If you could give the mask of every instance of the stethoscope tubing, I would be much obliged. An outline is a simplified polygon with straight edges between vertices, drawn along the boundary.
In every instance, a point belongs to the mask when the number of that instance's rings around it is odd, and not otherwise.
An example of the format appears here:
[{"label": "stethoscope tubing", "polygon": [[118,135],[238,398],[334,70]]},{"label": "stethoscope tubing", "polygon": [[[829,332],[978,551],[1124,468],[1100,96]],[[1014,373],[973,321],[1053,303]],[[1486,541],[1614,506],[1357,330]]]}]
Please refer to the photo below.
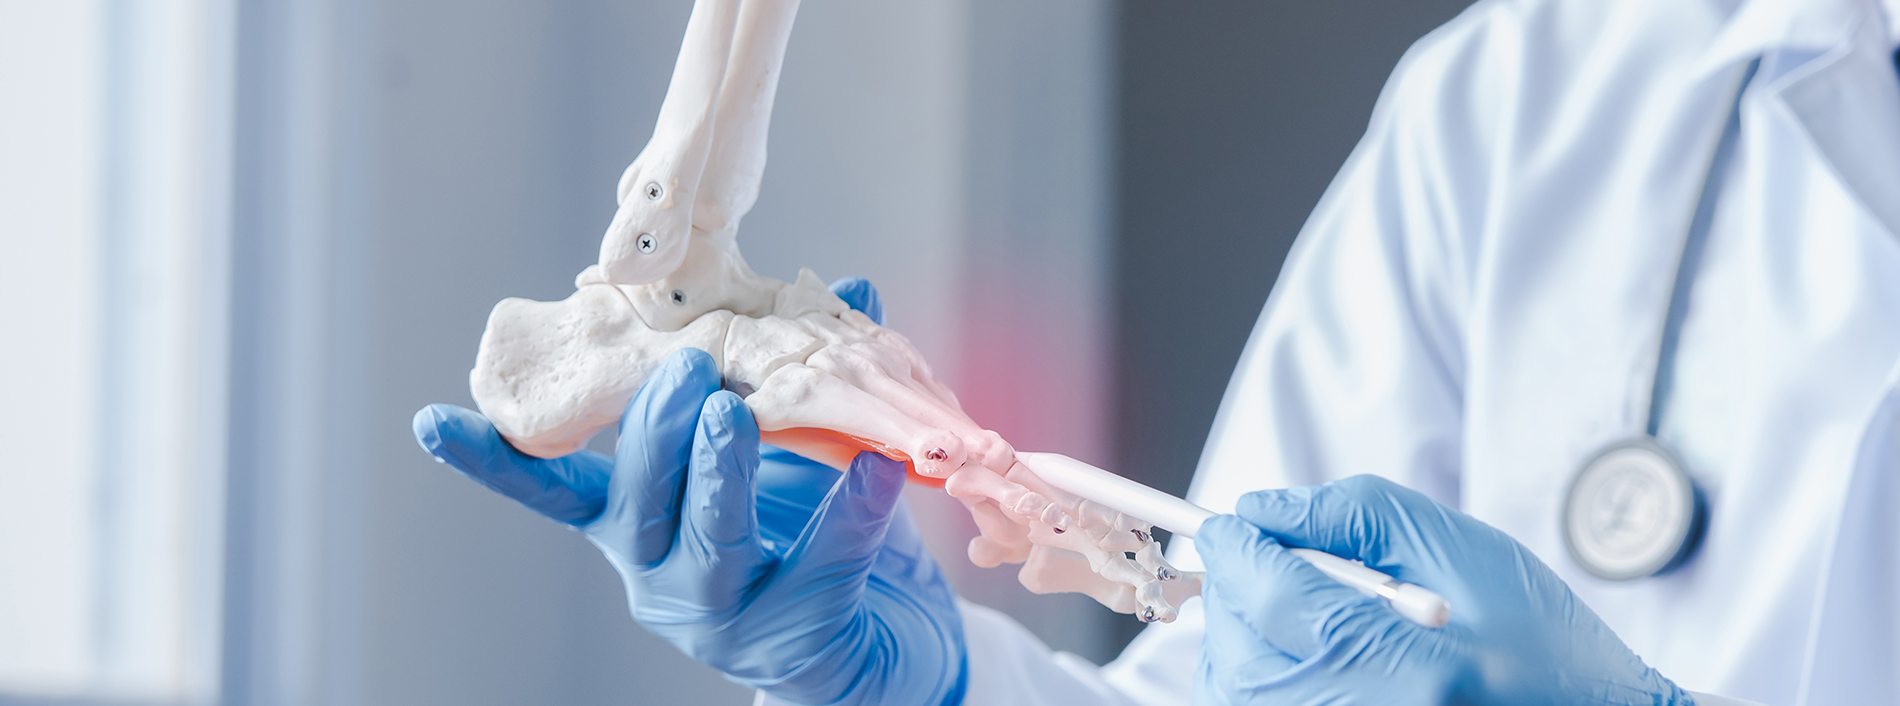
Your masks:
[{"label": "stethoscope tubing", "polygon": [[[1743,99],[1762,62],[1758,57],[1745,66],[1710,162],[1685,234],[1675,272],[1656,355],[1642,433],[1604,446],[1581,465],[1566,488],[1561,522],[1566,549],[1576,563],[1590,573],[1606,580],[1629,580],[1666,573],[1686,564],[1698,549],[1708,523],[1707,498],[1677,453],[1659,438],[1660,425],[1675,376],[1678,349],[1694,283],[1712,227],[1725,178],[1739,142]],[[1672,519],[1653,529],[1651,536],[1676,543],[1654,545],[1669,552],[1650,555],[1645,550],[1628,552],[1619,557],[1584,550],[1578,527],[1589,527],[1584,515],[1594,511],[1590,503],[1603,501],[1600,496],[1580,495],[1587,488],[1601,487],[1600,483],[1585,481],[1595,474],[1626,472],[1631,468],[1641,468],[1650,482],[1658,482],[1681,503],[1664,503]],[[1618,454],[1642,454],[1646,460],[1633,466],[1616,460]],[[1590,557],[1609,557],[1602,564]]]}]

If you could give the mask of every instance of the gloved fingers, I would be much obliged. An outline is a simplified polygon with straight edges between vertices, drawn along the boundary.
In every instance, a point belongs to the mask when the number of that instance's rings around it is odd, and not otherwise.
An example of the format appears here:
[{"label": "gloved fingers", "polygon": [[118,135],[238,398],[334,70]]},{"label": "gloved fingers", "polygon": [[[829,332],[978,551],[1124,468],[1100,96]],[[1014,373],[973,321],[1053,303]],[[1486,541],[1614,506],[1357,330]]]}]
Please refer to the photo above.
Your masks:
[{"label": "gloved fingers", "polygon": [[588,450],[549,460],[522,454],[507,443],[485,417],[472,410],[440,403],[423,407],[413,418],[413,431],[423,450],[480,484],[511,499],[548,518],[572,525],[586,524],[601,514],[612,469],[611,459]]},{"label": "gloved fingers", "polygon": [[884,325],[884,308],[879,294],[869,281],[859,277],[845,277],[831,283],[830,290],[849,305],[853,309],[862,313],[879,325]]},{"label": "gloved fingers", "polygon": [[[920,529],[900,487],[900,491],[889,517],[880,550],[876,556],[876,572],[882,576],[901,578],[917,585],[930,585],[940,582],[941,571],[927,549]],[[954,593],[948,598],[954,601]]]},{"label": "gloved fingers", "polygon": [[871,452],[861,452],[834,486],[787,557],[785,582],[797,587],[814,581],[830,585],[854,585],[861,588],[864,577],[883,544],[905,482],[906,472],[904,464]]},{"label": "gloved fingers", "polygon": [[754,503],[755,476],[759,465],[759,432],[749,409],[736,394],[720,390],[706,399],[700,414],[689,466],[678,544],[668,556],[666,562],[691,562],[705,572],[706,580],[698,587],[706,592],[700,605],[719,606],[734,605],[762,571],[764,561]]},{"label": "gloved fingers", "polygon": [[1408,581],[1439,574],[1448,563],[1443,553],[1457,549],[1471,531],[1482,531],[1482,526],[1439,504],[1424,495],[1380,477],[1360,475],[1321,485],[1248,493],[1238,501],[1235,514],[1294,546],[1306,547],[1365,562],[1369,566]]},{"label": "gloved fingers", "polygon": [[1261,702],[1260,693],[1299,665],[1299,661],[1270,645],[1250,628],[1236,606],[1222,594],[1219,587],[1210,583],[1203,591],[1204,631],[1193,697],[1194,704],[1240,704]]},{"label": "gloved fingers", "polygon": [[813,514],[842,474],[838,470],[777,447],[761,445],[762,462],[757,474],[758,510],[762,531],[770,541],[788,548],[808,524]]},{"label": "gloved fingers", "polygon": [[677,529],[685,477],[702,407],[709,396],[721,389],[721,377],[711,356],[697,349],[684,349],[674,352],[645,383],[629,403],[622,418],[607,502],[600,519],[587,528],[590,534],[610,531],[617,534],[599,540],[616,547],[636,566],[649,566],[662,560],[670,550]]},{"label": "gloved fingers", "polygon": [[1260,528],[1229,514],[1208,519],[1195,536],[1195,545],[1207,568],[1206,582],[1238,619],[1269,645],[1296,659],[1306,659],[1322,652],[1333,641],[1361,625],[1356,615],[1389,612],[1387,606],[1334,580],[1291,553]]}]

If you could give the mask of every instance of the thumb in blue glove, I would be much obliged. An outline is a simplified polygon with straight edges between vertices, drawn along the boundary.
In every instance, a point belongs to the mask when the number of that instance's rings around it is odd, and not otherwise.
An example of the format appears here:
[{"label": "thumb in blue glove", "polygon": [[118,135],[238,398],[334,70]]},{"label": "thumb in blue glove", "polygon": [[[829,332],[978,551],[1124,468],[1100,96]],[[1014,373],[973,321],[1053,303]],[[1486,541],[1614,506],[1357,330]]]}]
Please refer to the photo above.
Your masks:
[{"label": "thumb in blue glove", "polygon": [[[1251,493],[1241,498],[1235,515],[1213,517],[1201,527],[1194,542],[1209,571],[1204,595],[1207,626],[1194,695],[1196,704],[1538,704],[1645,705],[1694,703],[1688,695],[1641,660],[1530,551],[1501,531],[1382,478],[1361,475],[1324,485]],[[1435,630],[1406,621],[1382,602],[1337,583],[1285,550],[1287,546],[1311,548],[1360,561],[1399,580],[1427,587],[1446,597],[1453,607],[1453,623]]]}]

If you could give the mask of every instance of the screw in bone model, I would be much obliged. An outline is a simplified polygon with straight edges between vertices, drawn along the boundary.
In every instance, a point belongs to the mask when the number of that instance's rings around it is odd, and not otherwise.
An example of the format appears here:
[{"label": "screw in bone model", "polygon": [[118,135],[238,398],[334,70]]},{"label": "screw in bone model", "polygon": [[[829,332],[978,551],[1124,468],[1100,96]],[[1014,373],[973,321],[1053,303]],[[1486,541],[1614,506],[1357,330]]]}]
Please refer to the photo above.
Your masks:
[{"label": "screw in bone model", "polygon": [[647,196],[650,200],[658,200],[664,193],[663,188],[656,182],[651,182],[646,185],[645,191]]},{"label": "screw in bone model", "polygon": [[653,252],[656,247],[657,243],[654,237],[650,234],[642,233],[638,238],[636,242],[638,249],[644,254],[649,254]]},{"label": "screw in bone model", "polygon": [[947,452],[942,448],[933,448],[926,453],[926,458],[932,461],[943,461],[947,459]]},{"label": "screw in bone model", "polygon": [[1140,619],[1144,622],[1149,623],[1155,622],[1157,618],[1155,610],[1152,606],[1145,607],[1140,615]]},{"label": "screw in bone model", "polygon": [[1178,574],[1173,570],[1167,567],[1158,567],[1156,571],[1157,579],[1161,581],[1171,581],[1178,578]]},{"label": "screw in bone model", "polygon": [[681,290],[673,290],[670,295],[671,301],[677,305],[683,305],[685,300],[685,296]]},{"label": "screw in bone model", "polygon": [[1151,538],[1149,534],[1140,529],[1136,528],[1130,530],[1140,543],[1145,543],[1149,542]]}]

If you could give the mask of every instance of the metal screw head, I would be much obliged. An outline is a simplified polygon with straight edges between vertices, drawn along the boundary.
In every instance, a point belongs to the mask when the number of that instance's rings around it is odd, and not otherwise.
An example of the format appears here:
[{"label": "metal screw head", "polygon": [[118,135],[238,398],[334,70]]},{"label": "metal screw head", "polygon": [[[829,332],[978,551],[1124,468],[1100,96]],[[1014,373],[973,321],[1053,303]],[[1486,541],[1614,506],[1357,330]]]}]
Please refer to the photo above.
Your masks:
[{"label": "metal screw head", "polygon": [[1156,571],[1157,579],[1161,581],[1171,581],[1179,577],[1176,572],[1166,567],[1159,567]]},{"label": "metal screw head", "polygon": [[685,296],[681,290],[673,290],[670,294],[671,301],[677,305],[683,305],[685,300]]},{"label": "metal screw head", "polygon": [[1144,622],[1151,623],[1156,621],[1157,617],[1154,609],[1152,606],[1144,607],[1144,608],[1139,618]]},{"label": "metal screw head", "polygon": [[649,182],[645,188],[645,192],[649,200],[657,200],[664,195],[664,189],[656,182]]},{"label": "metal screw head", "polygon": [[657,248],[657,241],[651,234],[643,233],[637,237],[636,244],[641,253],[646,254],[652,253]]},{"label": "metal screw head", "polygon": [[1149,534],[1140,529],[1131,529],[1131,531],[1137,539],[1139,541],[1143,543],[1149,542],[1151,538]]},{"label": "metal screw head", "polygon": [[947,459],[947,452],[941,448],[933,448],[926,453],[926,458],[932,461],[943,461]]}]

